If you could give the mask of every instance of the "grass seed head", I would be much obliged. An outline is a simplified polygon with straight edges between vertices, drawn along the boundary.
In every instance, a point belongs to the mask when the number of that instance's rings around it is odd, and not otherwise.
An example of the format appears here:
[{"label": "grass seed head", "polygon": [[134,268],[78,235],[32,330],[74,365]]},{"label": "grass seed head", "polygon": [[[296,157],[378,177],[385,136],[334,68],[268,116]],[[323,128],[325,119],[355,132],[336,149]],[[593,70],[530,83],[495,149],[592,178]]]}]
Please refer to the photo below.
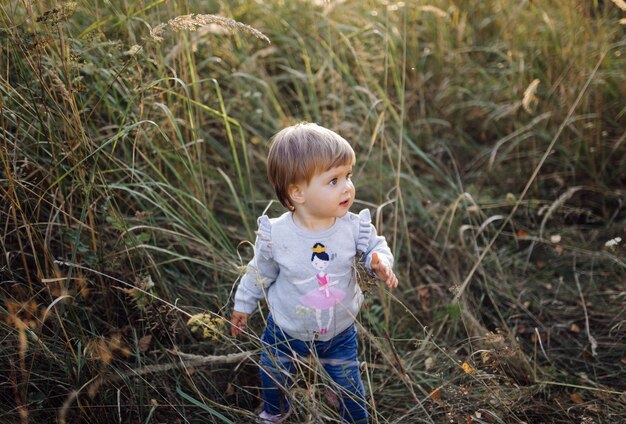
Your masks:
[{"label": "grass seed head", "polygon": [[175,32],[185,31],[183,30],[195,31],[200,27],[207,26],[212,24],[217,25],[232,31],[241,31],[252,35],[270,44],[270,39],[260,31],[246,24],[236,21],[232,19],[210,14],[188,14],[186,15],[181,15],[169,20],[167,23],[162,23],[153,28],[150,32],[150,37],[155,41],[159,42],[163,40],[162,35],[167,28]]}]

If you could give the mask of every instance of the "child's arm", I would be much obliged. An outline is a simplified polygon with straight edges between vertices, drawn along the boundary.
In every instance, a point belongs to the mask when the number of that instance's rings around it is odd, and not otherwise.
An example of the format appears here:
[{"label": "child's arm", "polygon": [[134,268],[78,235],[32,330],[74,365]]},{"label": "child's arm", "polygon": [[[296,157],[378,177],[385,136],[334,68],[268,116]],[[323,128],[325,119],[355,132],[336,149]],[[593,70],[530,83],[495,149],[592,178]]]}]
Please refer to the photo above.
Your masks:
[{"label": "child's arm", "polygon": [[267,289],[273,284],[277,277],[279,270],[278,265],[272,256],[271,241],[271,228],[269,219],[265,216],[259,218],[259,228],[255,245],[255,251],[253,259],[248,263],[245,274],[242,278],[235,294],[234,308],[231,318],[231,335],[239,335],[245,327],[249,316],[256,308],[259,301],[266,298]]},{"label": "child's arm", "polygon": [[385,259],[380,259],[377,252],[373,252],[372,256],[371,265],[372,271],[380,278],[384,281],[389,288],[393,288],[397,287],[398,283],[397,278],[390,265],[386,261]]},{"label": "child's arm", "polygon": [[372,225],[369,210],[365,209],[359,213],[359,236],[357,248],[365,253],[364,260],[365,266],[377,275],[380,279],[384,281],[389,288],[395,288],[398,284],[398,280],[393,270],[393,265],[394,259],[390,249],[384,237],[377,234],[376,228]]},{"label": "child's arm", "polygon": [[231,336],[238,336],[246,327],[249,314],[237,311],[233,311],[231,318]]}]

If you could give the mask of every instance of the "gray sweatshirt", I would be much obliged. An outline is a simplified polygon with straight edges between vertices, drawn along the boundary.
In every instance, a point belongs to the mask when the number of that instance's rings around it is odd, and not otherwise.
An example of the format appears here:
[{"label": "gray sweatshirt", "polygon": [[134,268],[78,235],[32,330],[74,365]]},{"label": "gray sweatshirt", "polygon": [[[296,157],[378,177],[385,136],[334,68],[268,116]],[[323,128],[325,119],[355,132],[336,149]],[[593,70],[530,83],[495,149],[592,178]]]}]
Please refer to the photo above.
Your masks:
[{"label": "gray sweatshirt", "polygon": [[333,226],[323,231],[312,232],[301,229],[294,223],[292,213],[288,212],[277,218],[269,219],[266,215],[259,218],[254,258],[250,261],[236,292],[234,310],[250,314],[255,310],[259,301],[265,298],[276,324],[290,336],[305,341],[318,340],[327,341],[349,327],[355,320],[363,299],[362,291],[356,282],[353,261],[358,251],[364,252],[365,266],[370,271],[372,252],[378,252],[380,258],[393,267],[393,257],[383,236],[378,236],[371,222],[369,210],[363,210],[357,215],[350,212],[335,221]]}]

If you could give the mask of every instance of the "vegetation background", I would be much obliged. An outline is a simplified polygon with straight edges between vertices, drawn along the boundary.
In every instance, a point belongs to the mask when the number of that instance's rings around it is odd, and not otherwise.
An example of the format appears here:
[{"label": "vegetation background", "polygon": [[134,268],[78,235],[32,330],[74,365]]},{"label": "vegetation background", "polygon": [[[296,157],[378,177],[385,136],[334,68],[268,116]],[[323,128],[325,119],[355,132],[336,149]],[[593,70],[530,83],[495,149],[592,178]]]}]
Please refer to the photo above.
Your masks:
[{"label": "vegetation background", "polygon": [[[622,0],[565,0],[283,1],[110,0],[73,2],[10,0],[0,3],[0,256],[0,423],[252,423],[258,411],[258,380],[255,363],[264,311],[258,313],[246,338],[232,339],[227,330],[234,287],[251,253],[257,215],[282,213],[265,179],[268,139],[282,127],[305,119],[329,126],[349,140],[357,152],[357,208],[370,207],[396,255],[401,286],[396,290],[372,289],[359,319],[363,367],[373,423],[571,423],[614,423],[626,421],[626,271],[623,241],[626,236],[626,3]],[[338,414],[326,400],[327,379],[306,360],[290,392],[295,406],[290,422],[338,422]]]}]

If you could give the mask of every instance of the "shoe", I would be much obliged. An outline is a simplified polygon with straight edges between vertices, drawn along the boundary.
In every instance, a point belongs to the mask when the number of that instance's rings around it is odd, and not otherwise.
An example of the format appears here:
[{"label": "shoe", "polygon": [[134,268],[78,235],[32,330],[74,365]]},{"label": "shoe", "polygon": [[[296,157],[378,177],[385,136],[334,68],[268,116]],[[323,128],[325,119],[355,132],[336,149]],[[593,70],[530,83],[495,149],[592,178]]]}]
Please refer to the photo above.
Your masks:
[{"label": "shoe", "polygon": [[333,389],[326,389],[325,394],[325,399],[327,403],[333,407],[333,408],[338,409],[340,408],[340,400],[338,396]]},{"label": "shoe", "polygon": [[269,413],[264,410],[259,414],[259,418],[261,419],[261,423],[266,424],[272,424],[277,423],[282,419],[281,415],[274,415]]}]

